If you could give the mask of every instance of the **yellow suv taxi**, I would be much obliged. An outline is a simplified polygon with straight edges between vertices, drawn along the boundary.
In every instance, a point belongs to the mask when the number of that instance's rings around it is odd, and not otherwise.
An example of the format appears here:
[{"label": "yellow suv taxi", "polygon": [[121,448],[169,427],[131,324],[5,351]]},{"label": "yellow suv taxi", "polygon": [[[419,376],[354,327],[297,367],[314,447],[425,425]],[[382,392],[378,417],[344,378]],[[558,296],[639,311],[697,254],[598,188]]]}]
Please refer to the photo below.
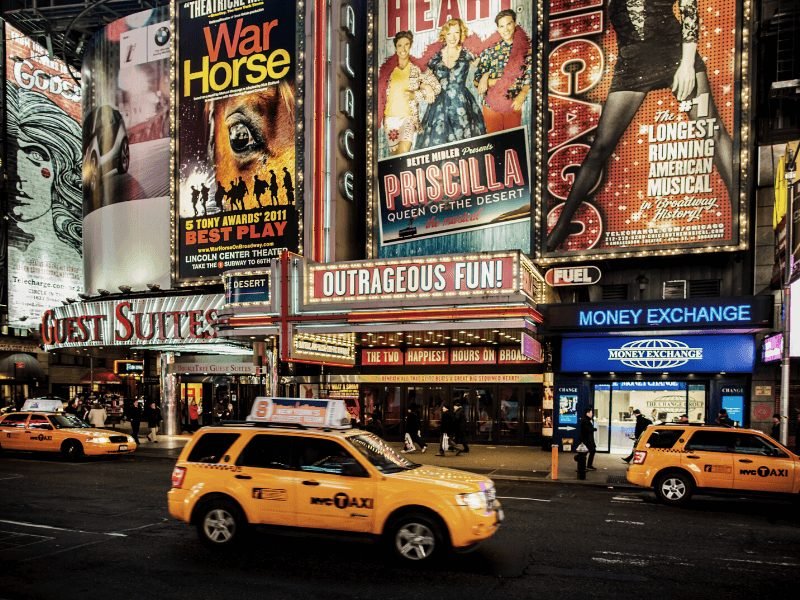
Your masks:
[{"label": "yellow suv taxi", "polygon": [[60,400],[35,400],[27,400],[20,411],[8,413],[0,417],[0,450],[11,450],[60,453],[69,460],[76,460],[85,455],[90,456],[133,453],[137,447],[134,438],[123,433],[93,427],[74,415],[60,412],[62,404]]},{"label": "yellow suv taxi", "polygon": [[[449,549],[468,549],[495,534],[504,517],[491,480],[483,476],[453,469],[419,465],[405,458],[374,434],[349,427],[349,417],[342,401],[257,398],[248,423],[201,428],[184,448],[173,471],[168,500],[169,513],[174,518],[196,526],[200,539],[213,547],[225,547],[239,540],[250,524],[367,534],[384,541],[398,557],[411,561],[427,561]],[[339,425],[331,426],[325,412],[342,414]]]},{"label": "yellow suv taxi", "polygon": [[716,426],[681,424],[649,425],[636,444],[633,458],[627,472],[627,480],[636,485],[653,488],[658,498],[666,504],[681,504],[687,502],[695,491],[710,492],[734,492],[746,495],[765,493],[797,495],[800,491],[800,458],[770,437],[757,430]]}]

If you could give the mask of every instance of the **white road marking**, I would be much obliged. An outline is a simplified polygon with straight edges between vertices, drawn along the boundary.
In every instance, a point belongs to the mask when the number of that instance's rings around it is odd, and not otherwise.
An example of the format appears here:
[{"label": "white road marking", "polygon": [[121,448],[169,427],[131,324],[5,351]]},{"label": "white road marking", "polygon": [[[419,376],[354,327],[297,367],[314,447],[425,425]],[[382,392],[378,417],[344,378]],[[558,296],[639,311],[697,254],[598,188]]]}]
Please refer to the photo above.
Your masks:
[{"label": "white road marking", "polygon": [[548,503],[552,501],[548,499],[543,499],[524,497],[513,497],[497,496],[498,499],[511,500],[518,500],[531,501]]},{"label": "white road marking", "polygon": [[638,503],[644,502],[644,499],[640,497],[620,496],[612,496],[612,502],[640,502]]},{"label": "white road marking", "polygon": [[18,479],[24,477],[20,474],[9,474],[11,475],[4,476],[0,476],[0,480],[5,480]]},{"label": "white road marking", "polygon": [[800,566],[800,563],[784,562],[776,562],[744,559],[726,558],[721,557],[717,560],[732,562],[753,564],[756,565],[766,565],[786,567],[796,567]]},{"label": "white road marking", "polygon": [[30,527],[34,528],[68,532],[101,535],[115,537],[127,537],[127,534],[116,532],[98,532],[75,529],[64,528],[40,524],[7,520],[0,520],[0,523],[25,527]]},{"label": "white road marking", "polygon": [[593,561],[605,564],[621,564],[638,566],[643,567],[649,566],[648,562],[643,560],[637,559],[625,558],[627,559],[611,559],[596,557],[592,557]]},{"label": "white road marking", "polygon": [[629,525],[633,525],[642,526],[646,524],[644,522],[632,521],[622,520],[606,519],[605,522],[608,523],[617,523]]}]

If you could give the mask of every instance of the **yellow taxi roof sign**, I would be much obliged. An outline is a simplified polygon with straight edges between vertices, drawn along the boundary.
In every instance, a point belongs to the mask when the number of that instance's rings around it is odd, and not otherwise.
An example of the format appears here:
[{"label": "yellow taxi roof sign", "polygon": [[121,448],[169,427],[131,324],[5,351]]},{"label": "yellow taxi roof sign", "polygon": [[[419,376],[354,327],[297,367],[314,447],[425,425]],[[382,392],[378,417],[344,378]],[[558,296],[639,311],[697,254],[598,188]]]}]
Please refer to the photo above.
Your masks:
[{"label": "yellow taxi roof sign", "polygon": [[253,404],[250,414],[247,418],[247,422],[302,425],[308,427],[346,429],[350,427],[350,417],[344,400],[320,399],[284,398],[257,397]]},{"label": "yellow taxi roof sign", "polygon": [[55,412],[63,411],[63,403],[60,399],[44,398],[33,398],[25,401],[21,409],[23,411],[32,411]]}]

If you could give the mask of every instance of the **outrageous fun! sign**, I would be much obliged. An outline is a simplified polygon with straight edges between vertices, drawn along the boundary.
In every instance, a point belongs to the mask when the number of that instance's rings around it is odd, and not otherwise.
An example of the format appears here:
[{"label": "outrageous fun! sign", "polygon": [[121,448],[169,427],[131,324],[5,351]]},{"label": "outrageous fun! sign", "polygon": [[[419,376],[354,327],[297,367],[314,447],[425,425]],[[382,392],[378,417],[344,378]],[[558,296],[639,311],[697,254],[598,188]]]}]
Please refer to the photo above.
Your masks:
[{"label": "outrageous fun! sign", "polygon": [[520,0],[477,0],[463,3],[446,0],[410,0],[379,3],[376,36],[378,63],[376,93],[375,137],[378,157],[375,227],[378,233],[377,256],[386,257],[515,249],[530,252],[531,197],[528,150],[532,83],[531,4]]},{"label": "outrageous fun! sign", "polygon": [[178,165],[176,198],[175,275],[180,283],[217,282],[226,269],[264,267],[284,249],[298,251],[300,210],[297,201],[295,134],[295,75],[298,70],[296,46],[297,15],[294,2],[251,3],[232,1],[190,1],[178,6]]},{"label": "outrageous fun! sign", "polygon": [[545,257],[569,253],[594,254],[670,252],[680,248],[734,246],[739,244],[739,208],[731,132],[738,130],[739,85],[736,30],[740,4],[729,0],[683,0],[678,3],[666,0],[583,0],[549,0],[548,110],[551,124],[546,136],[546,183],[543,231]]}]

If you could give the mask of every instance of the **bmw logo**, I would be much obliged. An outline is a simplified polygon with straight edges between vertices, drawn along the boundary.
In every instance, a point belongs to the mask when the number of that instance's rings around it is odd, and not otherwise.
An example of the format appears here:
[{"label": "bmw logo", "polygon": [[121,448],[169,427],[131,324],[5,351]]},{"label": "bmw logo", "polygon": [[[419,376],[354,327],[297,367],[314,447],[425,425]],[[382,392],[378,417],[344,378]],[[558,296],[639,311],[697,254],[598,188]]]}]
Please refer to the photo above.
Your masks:
[{"label": "bmw logo", "polygon": [[161,26],[156,32],[154,38],[155,41],[158,46],[162,46],[169,42],[170,36],[170,29],[166,26]]}]

